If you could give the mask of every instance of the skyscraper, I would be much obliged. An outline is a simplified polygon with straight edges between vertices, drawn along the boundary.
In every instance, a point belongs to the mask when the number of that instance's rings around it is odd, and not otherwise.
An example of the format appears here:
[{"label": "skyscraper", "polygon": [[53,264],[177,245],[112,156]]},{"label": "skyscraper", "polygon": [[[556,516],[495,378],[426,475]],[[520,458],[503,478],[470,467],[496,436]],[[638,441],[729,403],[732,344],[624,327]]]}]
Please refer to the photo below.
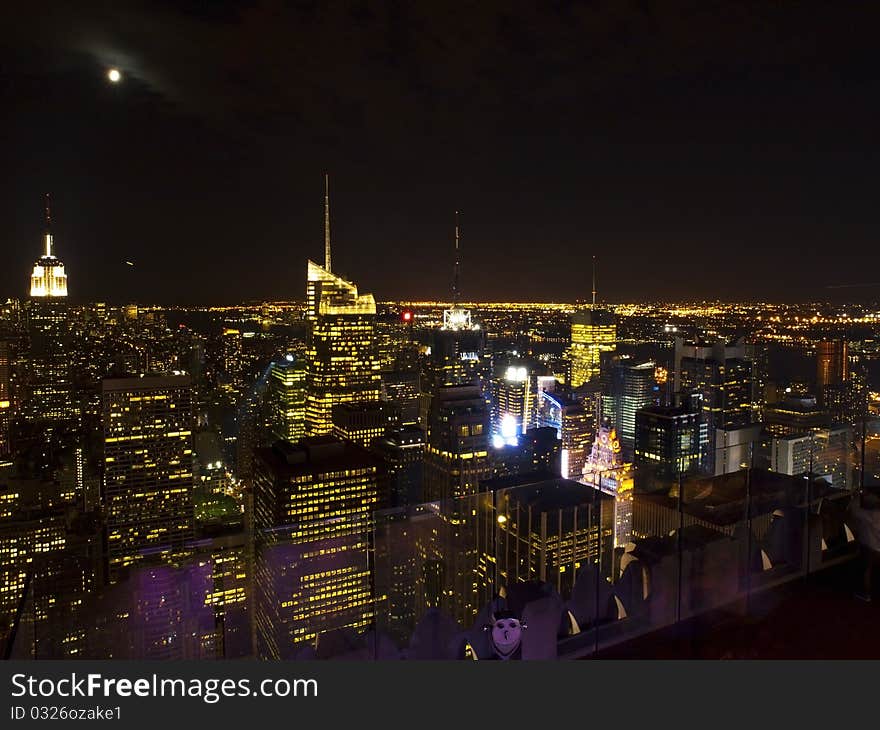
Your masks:
[{"label": "skyscraper", "polygon": [[389,482],[390,501],[393,507],[400,507],[417,504],[423,501],[423,466],[425,446],[425,433],[420,427],[409,425],[389,432],[372,443],[372,450],[383,459]]},{"label": "skyscraper", "polygon": [[839,426],[834,428],[816,429],[806,434],[784,436],[772,439],[770,470],[789,475],[802,475],[807,474],[824,479],[833,487],[844,489],[852,486],[853,470],[853,461],[850,446],[853,432],[849,426]]},{"label": "skyscraper", "polygon": [[617,331],[615,316],[611,310],[595,307],[581,310],[572,314],[571,325],[571,342],[569,350],[571,373],[570,381],[573,387],[578,387],[589,381],[593,377],[599,375],[601,368],[601,353],[612,352],[616,349]]},{"label": "skyscraper", "polygon": [[499,489],[496,494],[498,533],[496,555],[499,583],[505,585],[536,580],[549,582],[564,598],[570,597],[575,576],[583,564],[595,563],[604,576],[610,575],[614,541],[614,498],[594,487],[588,487],[576,481],[557,478],[533,481]]},{"label": "skyscraper", "polygon": [[365,401],[336,404],[333,408],[332,413],[333,434],[341,439],[355,442],[365,448],[369,448],[375,440],[396,429],[400,426],[400,411],[394,404],[383,401]]},{"label": "skyscraper", "polygon": [[612,352],[616,349],[617,339],[617,327],[615,314],[612,309],[597,306],[597,261],[594,255],[592,277],[592,304],[577,311],[571,316],[570,345],[568,352],[569,364],[569,385],[574,388],[578,388],[600,374],[602,362],[602,353]]},{"label": "skyscraper", "polygon": [[[753,365],[747,354],[746,346],[741,340],[731,344],[720,341],[711,344],[703,342],[686,343],[680,338],[675,339],[675,391],[681,404],[698,409],[702,414],[710,446],[716,443],[716,430],[744,427],[752,423],[754,390]],[[711,474],[715,472],[715,449],[710,448],[705,466]]]},{"label": "skyscraper", "polygon": [[823,341],[818,343],[816,356],[817,378],[817,389],[820,396],[825,386],[837,385],[847,380],[849,376],[849,349],[847,340],[839,340]]},{"label": "skyscraper", "polygon": [[359,294],[356,285],[330,273],[327,269],[308,261],[307,317],[310,323],[307,341],[308,372],[307,377],[306,432],[310,435],[328,434],[332,428],[332,407],[337,404],[354,401],[379,400],[380,374],[375,361],[373,340],[376,315],[376,304],[372,294]]},{"label": "skyscraper", "polygon": [[473,321],[471,311],[461,305],[461,290],[460,229],[456,210],[455,231],[455,258],[452,289],[452,306],[443,311],[443,325],[434,331],[431,346],[431,367],[429,387],[433,388],[452,385],[477,384],[486,391],[491,371],[491,356],[486,344],[486,333],[479,324]]},{"label": "skyscraper", "polygon": [[44,252],[35,263],[31,278],[30,293],[31,298],[64,298],[68,296],[67,279],[63,262],[53,254],[53,235],[51,229],[51,215],[49,194],[46,194],[46,231],[44,235]]},{"label": "skyscraper", "polygon": [[63,262],[53,254],[53,240],[49,199],[46,195],[46,217],[45,250],[35,264],[31,278],[28,318],[28,332],[30,341],[29,358],[28,391],[22,414],[30,421],[56,423],[73,418],[75,414],[70,373],[70,360],[68,327],[67,280]]},{"label": "skyscraper", "polygon": [[418,371],[412,371],[390,371],[381,373],[381,400],[393,403],[400,409],[402,425],[419,425],[420,395],[420,375]]},{"label": "skyscraper", "polygon": [[860,423],[867,415],[868,386],[866,369],[860,366],[858,355],[851,357],[849,344],[845,339],[818,342],[816,360],[817,364],[816,391],[819,402],[830,415],[835,422],[846,423],[858,431]]},{"label": "skyscraper", "polygon": [[11,445],[12,401],[11,385],[12,369],[12,352],[11,341],[0,336],[0,461],[7,459],[11,453]]},{"label": "skyscraper", "polygon": [[258,450],[254,491],[254,519],[256,562],[255,579],[255,626],[259,658],[290,658],[306,643],[314,643],[322,633],[338,629],[362,630],[369,626],[374,616],[369,554],[372,514],[386,503],[381,460],[357,445],[328,436],[306,438],[296,446],[283,442]]},{"label": "skyscraper", "polygon": [[579,479],[590,450],[595,430],[595,413],[582,402],[572,401],[560,394],[543,391],[541,395],[537,424],[540,427],[550,426],[556,429],[558,437],[561,441],[561,474],[563,478]]},{"label": "skyscraper", "polygon": [[507,445],[516,444],[518,436],[524,434],[534,423],[535,413],[536,389],[533,376],[528,367],[522,364],[505,364],[501,366],[503,370],[492,379],[492,444],[497,448]]},{"label": "skyscraper", "polygon": [[105,471],[103,499],[107,531],[110,578],[114,580],[123,570],[144,560],[172,561],[185,552],[194,530],[193,493],[193,445],[194,403],[191,377],[184,375],[155,375],[135,378],[105,379],[102,384],[104,450]]},{"label": "skyscraper", "polygon": [[653,406],[637,410],[635,423],[634,470],[634,489],[641,493],[668,492],[682,477],[696,473],[700,470],[708,448],[708,439],[701,415],[683,407]]},{"label": "skyscraper", "polygon": [[432,402],[429,417],[425,467],[425,489],[427,499],[447,501],[477,493],[480,480],[491,476],[491,468],[488,453],[490,420],[488,408],[478,386],[474,385],[438,387]]},{"label": "skyscraper", "polygon": [[657,404],[659,391],[654,378],[655,363],[651,361],[638,362],[630,358],[615,356],[608,370],[603,399],[603,416],[609,419],[617,432],[624,461],[632,461],[635,438],[635,425],[636,413],[639,409]]},{"label": "skyscraper", "polygon": [[288,355],[282,360],[273,362],[270,368],[268,384],[268,393],[271,422],[271,432],[275,438],[295,443],[306,435],[305,417],[306,411],[306,366],[303,361],[295,359],[293,355]]}]

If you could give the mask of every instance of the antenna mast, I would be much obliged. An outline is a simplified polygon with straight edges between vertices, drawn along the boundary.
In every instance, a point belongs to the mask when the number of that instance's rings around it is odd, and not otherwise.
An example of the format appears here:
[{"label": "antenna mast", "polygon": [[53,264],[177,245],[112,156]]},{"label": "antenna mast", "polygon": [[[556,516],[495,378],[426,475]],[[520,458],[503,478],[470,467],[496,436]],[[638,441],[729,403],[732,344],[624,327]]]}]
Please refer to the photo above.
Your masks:
[{"label": "antenna mast", "polygon": [[460,238],[459,215],[459,211],[455,210],[455,257],[453,283],[453,307],[457,307],[460,301],[461,294],[460,287]]},{"label": "antenna mast", "polygon": [[592,260],[592,306],[595,307],[596,306],[597,292],[596,280],[597,272],[597,260],[595,255],[593,255]]},{"label": "antenna mast", "polygon": [[46,226],[45,241],[46,251],[45,255],[48,257],[52,257],[52,245],[51,222],[50,195],[47,191],[45,198],[45,204]]},{"label": "antenna mast", "polygon": [[325,173],[324,219],[324,232],[325,254],[325,261],[324,268],[331,273],[331,253],[330,230],[330,215],[329,192],[329,174]]}]

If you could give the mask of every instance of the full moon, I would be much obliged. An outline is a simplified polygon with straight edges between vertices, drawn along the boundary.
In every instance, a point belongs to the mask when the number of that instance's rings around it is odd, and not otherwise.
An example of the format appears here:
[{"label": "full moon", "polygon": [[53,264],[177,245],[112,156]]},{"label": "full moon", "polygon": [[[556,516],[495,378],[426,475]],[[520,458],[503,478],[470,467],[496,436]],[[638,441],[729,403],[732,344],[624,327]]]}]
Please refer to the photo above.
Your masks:
[{"label": "full moon", "polygon": [[115,68],[111,68],[107,73],[108,80],[114,83],[118,83],[121,79],[121,72]]}]

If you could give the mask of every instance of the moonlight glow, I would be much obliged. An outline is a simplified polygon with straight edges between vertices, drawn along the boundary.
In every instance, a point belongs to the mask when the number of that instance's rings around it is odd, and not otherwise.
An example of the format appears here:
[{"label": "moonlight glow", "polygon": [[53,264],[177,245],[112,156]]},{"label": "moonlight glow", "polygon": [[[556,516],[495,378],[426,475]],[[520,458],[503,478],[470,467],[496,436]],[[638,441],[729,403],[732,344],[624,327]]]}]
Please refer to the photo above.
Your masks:
[{"label": "moonlight glow", "polygon": [[107,76],[110,82],[114,83],[118,83],[121,79],[121,73],[117,68],[112,68],[107,71]]}]

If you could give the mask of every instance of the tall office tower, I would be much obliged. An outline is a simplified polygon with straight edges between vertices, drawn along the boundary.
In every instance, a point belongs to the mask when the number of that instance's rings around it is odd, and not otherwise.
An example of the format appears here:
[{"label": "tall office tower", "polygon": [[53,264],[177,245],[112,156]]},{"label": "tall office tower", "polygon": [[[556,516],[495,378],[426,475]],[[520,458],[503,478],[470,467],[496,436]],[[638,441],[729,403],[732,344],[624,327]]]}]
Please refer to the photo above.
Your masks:
[{"label": "tall office tower", "polygon": [[616,349],[617,337],[617,327],[614,312],[608,309],[594,307],[575,312],[571,319],[571,341],[568,353],[570,364],[570,384],[574,387],[579,387],[601,373],[601,353],[610,353]]},{"label": "tall office tower", "polygon": [[28,396],[22,413],[30,421],[55,423],[72,419],[75,415],[70,372],[70,359],[68,329],[67,279],[63,262],[54,255],[49,198],[47,194],[46,199],[46,232],[44,236],[45,248],[43,255],[36,261],[31,278],[28,324],[28,332],[30,340],[30,371],[28,375]]},{"label": "tall office tower", "polygon": [[255,590],[256,653],[260,658],[289,659],[307,643],[315,643],[323,633],[340,629],[365,630],[374,618],[374,601],[369,556],[373,512],[385,506],[382,461],[357,445],[328,436],[306,438],[296,446],[283,442],[258,450],[254,490]]},{"label": "tall office tower", "polygon": [[400,412],[394,404],[381,401],[366,401],[362,402],[341,403],[332,407],[332,433],[340,439],[352,441],[365,448],[369,448],[375,440],[396,429],[400,426]]},{"label": "tall office tower", "polygon": [[388,432],[385,436],[374,441],[371,449],[383,459],[389,482],[390,502],[392,507],[401,507],[418,504],[424,501],[423,488],[423,462],[425,450],[425,433],[420,427],[404,424],[401,428]]},{"label": "tall office tower", "polygon": [[234,392],[240,389],[243,384],[242,337],[241,331],[236,328],[224,327],[220,341],[220,364],[222,371],[219,379],[221,387]]},{"label": "tall office tower", "polygon": [[498,489],[496,494],[498,533],[496,555],[499,585],[509,586],[517,582],[542,581],[552,584],[565,600],[570,597],[575,577],[582,566],[596,564],[601,575],[611,576],[614,534],[614,497],[572,480],[558,478],[525,483]]},{"label": "tall office tower", "polygon": [[655,365],[653,361],[638,362],[628,357],[615,356],[604,378],[603,416],[609,420],[616,430],[624,461],[632,461],[635,441],[635,416],[637,410],[658,404],[659,390],[654,377]]},{"label": "tall office tower", "polygon": [[401,421],[402,425],[419,425],[420,397],[420,375],[417,370],[411,371],[390,371],[381,373],[381,386],[380,399],[389,403],[393,403],[400,409]]},{"label": "tall office tower", "polygon": [[200,540],[198,547],[198,553],[195,561],[199,568],[207,567],[209,571],[208,586],[204,602],[214,610],[214,642],[216,656],[226,658],[244,658],[253,656],[248,599],[248,587],[251,579],[249,558],[250,546],[247,533],[243,530]]},{"label": "tall office tower", "polygon": [[374,358],[373,345],[376,305],[372,294],[359,294],[356,285],[332,274],[326,269],[309,260],[308,265],[308,317],[310,324],[307,342],[308,373],[307,379],[306,430],[309,435],[328,434],[332,429],[332,407],[344,402],[378,400],[380,388],[380,375]]},{"label": "tall office tower", "polygon": [[479,481],[491,476],[491,465],[488,454],[490,420],[489,411],[478,385],[439,386],[432,401],[429,417],[425,465],[425,486],[426,498],[432,501],[449,501],[477,493],[479,489]]},{"label": "tall office tower", "polygon": [[409,322],[403,322],[397,314],[388,314],[377,318],[375,336],[376,361],[379,368],[385,372],[394,369],[398,363],[403,362],[411,357],[411,352],[417,347],[412,343],[410,335]]},{"label": "tall office tower", "polygon": [[105,379],[102,383],[103,426],[105,470],[103,499],[108,539],[108,559],[111,582],[117,580],[127,568],[146,560],[172,562],[185,554],[194,531],[193,488],[193,428],[195,421],[192,378],[185,375],[153,375],[134,378]]},{"label": "tall office tower", "polygon": [[[48,577],[44,571],[45,559],[50,555],[65,550],[65,510],[47,489],[51,489],[53,485],[42,483],[36,480],[19,480],[14,478],[11,467],[0,471],[0,637],[5,638],[6,631],[13,626],[17,609],[28,588],[28,579],[40,581],[42,591],[47,593]],[[36,598],[34,611],[44,611],[36,606],[40,601]]]},{"label": "tall office tower", "polygon": [[492,379],[492,445],[496,448],[517,444],[517,437],[523,434],[534,425],[535,417],[536,387],[533,375],[525,365],[520,364],[516,365],[504,364],[501,371]]},{"label": "tall office tower", "polygon": [[850,444],[852,440],[852,430],[848,425],[825,429],[817,429],[808,434],[790,435],[772,439],[770,470],[789,475],[800,475],[809,474],[827,481],[832,487],[844,489],[853,485],[853,462]]},{"label": "tall office tower", "polygon": [[822,341],[817,344],[816,360],[817,376],[816,374],[817,390],[821,396],[824,386],[837,385],[849,379],[849,347],[847,341],[839,339],[830,341]]},{"label": "tall office tower", "polygon": [[637,411],[634,456],[634,489],[640,493],[668,492],[677,484],[679,479],[700,472],[708,450],[708,438],[701,414],[684,407],[654,406]]},{"label": "tall office tower", "polygon": [[68,296],[67,279],[63,262],[53,254],[53,237],[51,227],[51,215],[49,195],[46,194],[46,231],[44,235],[45,250],[42,256],[36,261],[31,278],[30,294],[31,298],[64,298]]},{"label": "tall office tower", "polygon": [[82,649],[83,625],[80,621],[84,600],[94,588],[100,574],[100,535],[76,518],[57,483],[35,479],[19,478],[11,467],[0,470],[0,644],[9,628],[15,625],[15,618],[23,597],[30,606],[18,619],[28,627],[18,626],[19,633],[28,635],[26,651],[31,658],[58,658],[75,657]]},{"label": "tall office tower", "polygon": [[428,385],[432,389],[442,386],[470,384],[479,384],[485,393],[491,373],[491,353],[487,346],[486,333],[472,318],[471,311],[461,305],[460,275],[461,271],[460,250],[460,230],[456,211],[455,234],[455,257],[452,290],[452,307],[443,311],[443,325],[434,331],[431,346],[431,381]]},{"label": "tall office tower", "polygon": [[[702,413],[703,422],[706,426],[710,447],[716,443],[716,430],[742,427],[751,424],[753,415],[753,363],[747,356],[747,347],[741,340],[729,345],[721,341],[711,344],[702,342],[686,344],[680,337],[675,340],[675,391],[681,404],[690,403]],[[711,473],[715,472],[716,453],[711,447],[704,467]]]},{"label": "tall office tower", "polygon": [[492,498],[481,489],[480,482],[492,476],[492,464],[489,454],[490,409],[479,385],[438,386],[435,390],[428,415],[428,431],[424,465],[424,497],[432,503],[438,517],[434,532],[436,539],[424,545],[423,577],[424,593],[430,605],[438,606],[464,625],[469,625],[490,596],[494,581],[494,566],[485,560],[485,550],[480,547],[492,532],[493,518],[486,505]]},{"label": "tall office tower", "polygon": [[0,463],[11,457],[11,425],[13,418],[11,383],[12,379],[12,343],[7,339],[0,337]]},{"label": "tall office tower", "polygon": [[537,426],[542,427],[552,427],[556,429],[557,437],[561,442],[561,461],[560,470],[563,478],[580,478],[587,456],[590,451],[595,430],[595,414],[581,402],[569,400],[561,394],[542,391],[538,409]]},{"label": "tall office tower", "polygon": [[296,359],[289,353],[283,360],[273,362],[270,368],[267,394],[269,402],[272,435],[276,438],[294,443],[305,437],[306,431],[305,419],[306,411],[306,392],[307,370],[305,362]]},{"label": "tall office tower", "polygon": [[817,364],[816,391],[819,403],[830,414],[833,421],[850,425],[857,431],[861,430],[860,424],[867,416],[868,390],[866,373],[864,367],[860,367],[858,355],[852,356],[848,343],[844,340],[818,342],[817,351]]},{"label": "tall office tower", "polygon": [[602,362],[602,353],[612,352],[616,349],[617,337],[617,328],[615,315],[613,309],[597,306],[597,261],[594,255],[592,269],[592,302],[589,307],[576,311],[571,317],[570,346],[568,350],[569,368],[569,385],[576,388],[581,386],[600,374]]}]

